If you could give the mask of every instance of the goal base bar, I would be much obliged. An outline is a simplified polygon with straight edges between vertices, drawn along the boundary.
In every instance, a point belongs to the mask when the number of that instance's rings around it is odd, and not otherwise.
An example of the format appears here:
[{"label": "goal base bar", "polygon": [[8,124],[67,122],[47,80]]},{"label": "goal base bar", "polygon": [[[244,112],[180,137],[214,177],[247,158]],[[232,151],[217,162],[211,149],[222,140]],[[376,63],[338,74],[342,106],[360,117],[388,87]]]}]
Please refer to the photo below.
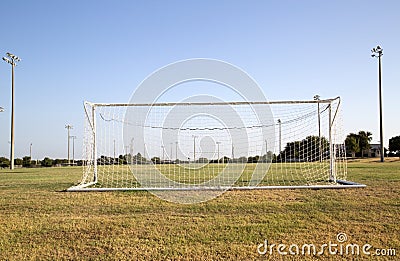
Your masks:
[{"label": "goal base bar", "polygon": [[234,187],[236,186],[228,187],[227,186],[221,187],[158,187],[140,187],[128,188],[130,187],[122,188],[106,188],[82,186],[77,186],[71,187],[66,190],[68,192],[95,192],[118,191],[197,191],[202,191],[206,190],[211,191],[216,191],[239,190],[262,190],[297,189],[335,189],[358,188],[365,188],[367,185],[354,182],[341,180],[337,180],[337,184],[327,185],[299,185],[289,186],[285,185],[271,186],[252,186]]}]

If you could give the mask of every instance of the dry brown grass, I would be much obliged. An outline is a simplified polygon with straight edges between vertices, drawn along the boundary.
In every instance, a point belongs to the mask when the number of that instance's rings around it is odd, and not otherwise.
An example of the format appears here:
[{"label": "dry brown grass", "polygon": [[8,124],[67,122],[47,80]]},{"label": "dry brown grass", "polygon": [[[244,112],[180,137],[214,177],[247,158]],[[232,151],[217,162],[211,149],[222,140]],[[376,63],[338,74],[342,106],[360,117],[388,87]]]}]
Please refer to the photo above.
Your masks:
[{"label": "dry brown grass", "polygon": [[[161,260],[172,259],[195,260],[251,260],[282,259],[281,255],[258,255],[256,246],[267,239],[270,243],[299,244],[311,243],[318,244],[336,242],[336,235],[341,232],[347,234],[349,242],[362,245],[368,243],[375,248],[391,248],[400,251],[400,162],[397,158],[381,163],[365,159],[349,162],[349,179],[369,185],[364,189],[325,190],[230,191],[211,201],[193,205],[182,205],[165,202],[146,192],[68,193],[62,191],[77,181],[82,173],[80,168],[22,169],[13,171],[0,170],[0,260],[79,260],[83,259],[102,260]],[[356,256],[325,256],[321,257],[311,256],[295,256],[290,258],[299,260],[310,259],[350,259]],[[374,259],[378,257],[361,256],[357,258]],[[397,260],[394,256],[386,259]]]}]

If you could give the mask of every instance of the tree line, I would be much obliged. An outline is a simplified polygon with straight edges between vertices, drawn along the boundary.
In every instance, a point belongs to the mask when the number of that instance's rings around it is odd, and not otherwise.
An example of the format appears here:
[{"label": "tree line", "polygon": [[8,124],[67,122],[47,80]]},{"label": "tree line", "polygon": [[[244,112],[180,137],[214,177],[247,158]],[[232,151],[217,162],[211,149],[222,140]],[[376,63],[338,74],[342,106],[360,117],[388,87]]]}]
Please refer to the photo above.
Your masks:
[{"label": "tree line", "polygon": [[[48,157],[46,157],[42,160],[32,160],[30,156],[26,156],[22,158],[18,158],[14,159],[14,164],[15,166],[28,167],[47,167],[60,166],[71,165],[73,164],[69,164],[67,159],[52,159]],[[9,159],[4,157],[0,157],[0,168],[8,168],[10,165],[10,161]],[[75,160],[74,164],[72,165],[78,165],[78,166],[82,165],[83,161],[81,160]]]},{"label": "tree line", "polygon": [[[346,138],[345,143],[347,150],[351,152],[351,157],[363,157],[365,152],[371,149],[370,143],[372,139],[372,133],[368,131],[360,131],[357,133],[352,133],[348,134]],[[388,149],[384,148],[385,154],[390,157],[396,156],[400,156],[400,135],[389,139],[389,145]]]},{"label": "tree line", "polygon": [[[310,162],[329,159],[329,142],[325,137],[313,136],[309,136],[302,140],[290,142],[288,142],[284,148],[284,150],[277,154],[270,151],[263,155],[258,155],[246,157],[232,158],[224,156],[219,159],[210,159],[199,157],[194,163],[229,163],[227,162],[242,163],[273,162],[289,161]],[[129,154],[121,155],[116,158],[109,157],[104,155],[97,159],[98,165],[128,164],[148,164],[152,163],[156,164],[185,163],[194,162],[189,160],[163,160],[156,156],[148,159],[139,153],[133,156]],[[364,152],[370,149],[370,143],[372,139],[372,133],[368,131],[360,131],[357,133],[352,133],[348,134],[345,140],[346,150],[351,153],[351,157],[362,157]],[[53,159],[46,157],[42,160],[33,160],[28,156],[14,159],[14,165],[25,167],[43,167],[64,166],[71,165],[67,159]],[[385,151],[386,156],[400,156],[400,135],[389,139],[389,147]],[[7,168],[11,165],[8,158],[0,157],[0,168]],[[75,160],[73,165],[81,166],[84,160]]]},{"label": "tree line", "polygon": [[317,161],[329,158],[329,142],[325,137],[313,136],[309,136],[302,140],[287,143],[283,151],[277,154],[270,151],[263,155],[257,155],[245,157],[244,155],[237,158],[232,158],[224,156],[219,159],[209,159],[202,157],[200,157],[194,161],[189,159],[188,160],[176,159],[162,159],[156,155],[150,159],[145,158],[140,152],[135,155],[127,154],[121,155],[117,158],[115,158],[103,155],[96,160],[99,165],[130,164],[165,164],[204,163],[246,163],[269,162],[294,161],[303,162],[310,162]]},{"label": "tree line", "polygon": [[396,136],[389,139],[389,155],[387,156],[399,156],[400,158],[400,135],[398,136]]}]

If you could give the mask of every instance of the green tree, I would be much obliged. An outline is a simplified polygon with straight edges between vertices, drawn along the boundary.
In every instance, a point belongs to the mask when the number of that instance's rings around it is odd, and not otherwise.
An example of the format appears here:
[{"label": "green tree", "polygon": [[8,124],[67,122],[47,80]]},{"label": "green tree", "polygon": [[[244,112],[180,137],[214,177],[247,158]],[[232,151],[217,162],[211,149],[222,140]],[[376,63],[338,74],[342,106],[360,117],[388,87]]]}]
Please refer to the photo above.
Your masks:
[{"label": "green tree", "polygon": [[243,156],[241,156],[238,160],[238,162],[242,163],[246,163],[247,162],[247,158]]},{"label": "green tree", "polygon": [[329,144],[328,140],[324,137],[319,138],[319,136],[309,136],[302,140],[298,141],[288,142],[284,150],[279,157],[280,158],[283,154],[287,159],[294,160],[305,161],[312,162],[320,160],[324,153],[329,148]]},{"label": "green tree", "polygon": [[291,159],[299,158],[300,152],[300,141],[296,141],[292,142],[288,142],[284,150],[281,154],[285,155],[286,158]]},{"label": "green tree", "polygon": [[125,164],[123,165],[127,164],[127,155],[119,155],[118,160],[118,162],[121,164]]},{"label": "green tree", "polygon": [[51,167],[53,164],[53,160],[47,157],[45,157],[41,162],[41,166],[46,167]]},{"label": "green tree", "polygon": [[224,157],[220,159],[221,164],[222,163],[226,163],[230,162],[231,159],[229,157],[225,156]]},{"label": "green tree", "polygon": [[160,162],[160,158],[158,157],[155,157],[151,158],[151,161],[155,164],[159,164]]},{"label": "green tree", "polygon": [[400,136],[395,136],[397,137],[391,137],[393,138],[389,139],[389,151],[394,152],[392,153],[397,153],[397,154],[400,158]]},{"label": "green tree", "polygon": [[137,153],[134,157],[133,155],[132,161],[135,163],[140,163],[138,164],[146,163],[147,159],[140,154],[142,153]]},{"label": "green tree", "polygon": [[358,132],[359,140],[359,146],[361,151],[361,155],[363,158],[364,151],[370,149],[370,142],[372,139],[372,133],[367,131],[360,131]]},{"label": "green tree", "polygon": [[196,159],[196,162],[201,163],[207,163],[210,161],[208,159],[204,157],[200,157],[197,161]]},{"label": "green tree", "polygon": [[21,166],[23,164],[23,160],[19,158],[15,158],[17,159],[14,159],[14,164],[17,165]]},{"label": "green tree", "polygon": [[25,167],[31,167],[32,163],[31,161],[31,157],[27,156],[25,156],[24,158],[23,156],[22,162],[22,166]]},{"label": "green tree", "polygon": [[314,136],[309,136],[305,138],[307,139],[302,140],[300,144],[301,144],[301,150],[300,152],[302,156],[303,154],[302,161],[307,161],[312,162],[321,160],[323,157],[323,153],[329,148],[329,144],[328,140],[324,137]]},{"label": "green tree", "polygon": [[9,159],[8,159],[4,157],[0,157],[0,167],[3,168],[8,168],[10,166],[10,162]]},{"label": "green tree", "polygon": [[64,163],[65,163],[63,159],[54,159],[52,164],[55,165],[60,165]]},{"label": "green tree", "polygon": [[356,155],[356,153],[360,152],[359,139],[359,138],[358,134],[353,133],[349,133],[351,134],[347,135],[345,142],[346,148],[350,151],[351,151],[353,159]]},{"label": "green tree", "polygon": [[250,163],[257,163],[259,161],[260,157],[261,156],[258,155],[254,156],[249,156],[247,162]]}]

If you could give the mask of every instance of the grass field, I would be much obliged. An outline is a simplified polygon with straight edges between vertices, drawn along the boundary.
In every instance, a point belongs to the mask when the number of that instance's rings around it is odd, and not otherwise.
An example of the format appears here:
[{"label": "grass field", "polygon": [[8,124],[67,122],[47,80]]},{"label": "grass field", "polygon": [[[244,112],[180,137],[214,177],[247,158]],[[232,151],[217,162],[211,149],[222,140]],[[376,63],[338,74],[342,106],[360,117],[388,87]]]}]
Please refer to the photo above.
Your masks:
[{"label": "grass field", "polygon": [[368,188],[339,190],[280,190],[230,191],[215,199],[201,204],[187,205],[168,203],[147,192],[68,193],[62,192],[80,179],[83,170],[79,167],[63,168],[0,170],[0,260],[78,260],[82,259],[107,260],[157,260],[176,259],[199,260],[270,260],[283,258],[275,249],[272,255],[257,253],[257,246],[267,240],[271,244],[311,244],[320,245],[331,242],[337,243],[337,233],[345,233],[349,239],[345,242],[359,245],[370,244],[373,254],[376,248],[397,250],[397,256],[383,257],[360,255],[329,255],[327,250],[324,256],[298,255],[285,258],[298,260],[311,259],[322,259],[343,260],[347,259],[398,260],[400,253],[400,159],[391,159],[384,163],[366,160],[349,162],[347,179],[366,184]]}]

